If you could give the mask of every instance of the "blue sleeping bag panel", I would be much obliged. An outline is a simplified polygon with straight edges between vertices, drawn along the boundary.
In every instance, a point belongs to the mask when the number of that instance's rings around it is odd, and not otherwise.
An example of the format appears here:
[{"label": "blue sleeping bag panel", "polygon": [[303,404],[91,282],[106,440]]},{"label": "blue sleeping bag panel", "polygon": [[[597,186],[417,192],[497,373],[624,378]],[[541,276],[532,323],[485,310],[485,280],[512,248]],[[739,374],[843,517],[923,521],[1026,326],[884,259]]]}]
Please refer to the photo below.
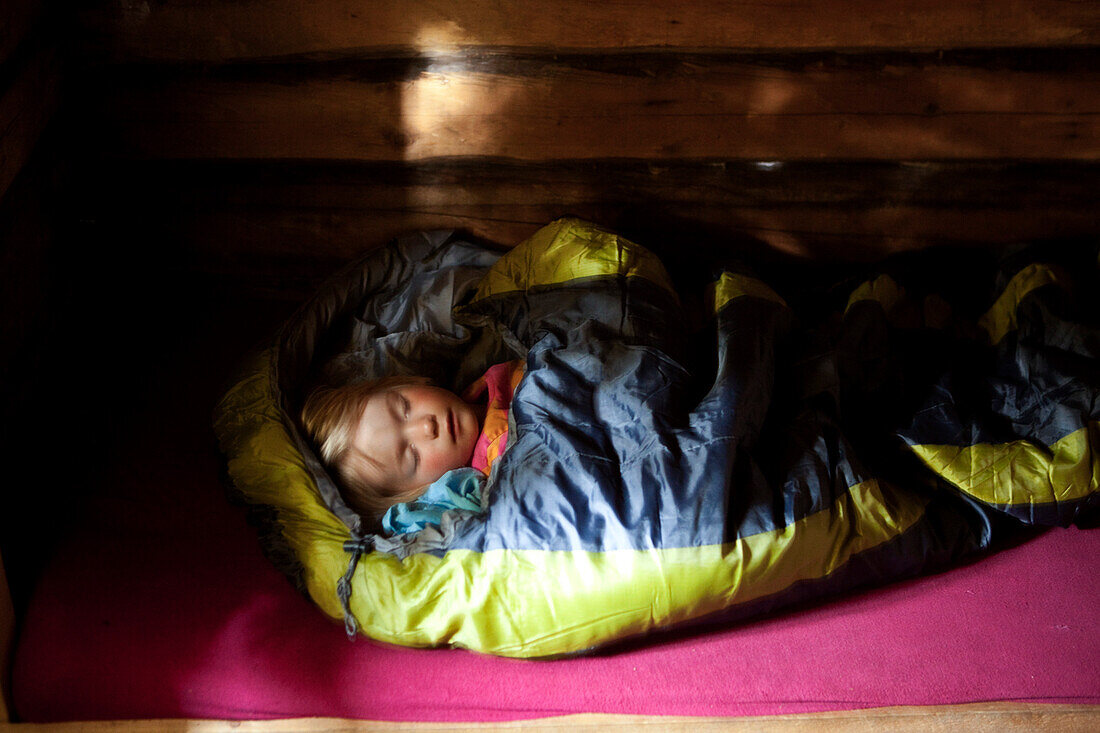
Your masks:
[{"label": "blue sleeping bag panel", "polygon": [[[219,404],[215,423],[237,492],[254,507],[269,555],[319,606],[354,632],[406,646],[453,645],[506,656],[541,657],[569,654],[686,622],[730,622],[779,607],[951,566],[1037,525],[1094,524],[1100,498],[1100,333],[1096,325],[1097,249],[1072,248],[1043,260],[1021,251],[972,269],[949,253],[923,255],[814,289],[779,277],[764,280],[735,263],[718,263],[693,282],[674,282],[653,252],[583,220],[561,219],[503,255],[442,231],[417,235],[371,253],[336,276],[288,322]],[[527,370],[513,397],[509,446],[483,486],[480,509],[459,503],[400,535],[361,519],[347,508],[296,419],[305,395],[315,384],[419,373],[459,393],[491,364],[525,358]]]}]

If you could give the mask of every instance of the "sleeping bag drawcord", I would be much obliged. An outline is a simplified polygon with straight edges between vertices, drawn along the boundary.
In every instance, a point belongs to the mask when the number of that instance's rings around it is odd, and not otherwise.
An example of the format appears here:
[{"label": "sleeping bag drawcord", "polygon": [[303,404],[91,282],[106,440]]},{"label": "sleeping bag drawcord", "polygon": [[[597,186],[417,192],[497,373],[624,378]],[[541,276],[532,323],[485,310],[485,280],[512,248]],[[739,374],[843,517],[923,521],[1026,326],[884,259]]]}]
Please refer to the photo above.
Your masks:
[{"label": "sleeping bag drawcord", "polygon": [[352,591],[351,581],[361,556],[373,549],[373,542],[371,538],[360,538],[347,541],[343,544],[343,549],[351,554],[348,568],[345,574],[336,584],[336,590],[343,609],[345,630],[349,640],[355,641],[358,630],[358,624],[350,609],[350,599]]}]

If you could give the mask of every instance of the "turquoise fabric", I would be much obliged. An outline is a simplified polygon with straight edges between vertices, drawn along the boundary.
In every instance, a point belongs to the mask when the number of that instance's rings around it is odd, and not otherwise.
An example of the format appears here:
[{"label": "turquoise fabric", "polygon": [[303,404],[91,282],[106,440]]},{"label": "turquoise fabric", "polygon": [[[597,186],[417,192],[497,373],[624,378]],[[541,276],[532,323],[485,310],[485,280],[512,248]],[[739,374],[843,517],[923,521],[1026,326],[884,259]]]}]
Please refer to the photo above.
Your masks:
[{"label": "turquoise fabric", "polygon": [[415,501],[392,506],[382,518],[383,529],[392,534],[402,534],[420,531],[429,525],[439,527],[445,511],[482,512],[481,491],[486,477],[474,468],[464,467],[449,471],[436,481]]}]

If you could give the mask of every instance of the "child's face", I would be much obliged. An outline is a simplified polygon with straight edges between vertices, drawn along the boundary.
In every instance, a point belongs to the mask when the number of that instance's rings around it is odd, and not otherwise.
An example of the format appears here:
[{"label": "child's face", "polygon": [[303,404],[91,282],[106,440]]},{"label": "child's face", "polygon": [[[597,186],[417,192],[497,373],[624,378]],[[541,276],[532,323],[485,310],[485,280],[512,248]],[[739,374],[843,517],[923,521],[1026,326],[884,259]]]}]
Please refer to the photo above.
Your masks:
[{"label": "child's face", "polygon": [[361,468],[371,482],[393,494],[406,494],[416,489],[424,489],[449,470],[468,465],[480,431],[479,420],[473,407],[445,389],[424,385],[409,385],[378,393],[369,398],[361,414],[353,440],[354,450],[362,457]]}]

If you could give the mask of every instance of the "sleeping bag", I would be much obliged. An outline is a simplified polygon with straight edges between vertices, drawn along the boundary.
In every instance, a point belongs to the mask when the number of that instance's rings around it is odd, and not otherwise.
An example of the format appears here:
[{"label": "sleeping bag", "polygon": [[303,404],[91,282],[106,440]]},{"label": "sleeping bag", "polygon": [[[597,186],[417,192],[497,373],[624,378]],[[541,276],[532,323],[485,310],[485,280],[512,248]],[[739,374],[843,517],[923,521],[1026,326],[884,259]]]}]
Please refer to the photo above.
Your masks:
[{"label": "sleeping bag", "polygon": [[[950,566],[1037,526],[1093,522],[1100,502],[1100,332],[1096,323],[1097,251],[1067,248],[1060,265],[1016,251],[999,263],[944,253],[812,287],[763,278],[735,263],[700,264],[703,274],[674,280],[654,253],[610,231],[575,219],[561,219],[504,254],[441,231],[416,235],[371,252],[338,274],[292,317],[218,404],[214,421],[235,490],[251,507],[268,554],[325,612],[368,637],[409,646],[452,645],[505,656],[540,657],[568,654],[687,622],[728,622],[787,605]],[[445,512],[440,525],[393,537],[348,509],[297,420],[305,396],[313,386],[401,374],[425,375],[458,394],[492,364],[519,358],[527,364],[512,401],[509,446],[486,481],[482,512]]]}]

